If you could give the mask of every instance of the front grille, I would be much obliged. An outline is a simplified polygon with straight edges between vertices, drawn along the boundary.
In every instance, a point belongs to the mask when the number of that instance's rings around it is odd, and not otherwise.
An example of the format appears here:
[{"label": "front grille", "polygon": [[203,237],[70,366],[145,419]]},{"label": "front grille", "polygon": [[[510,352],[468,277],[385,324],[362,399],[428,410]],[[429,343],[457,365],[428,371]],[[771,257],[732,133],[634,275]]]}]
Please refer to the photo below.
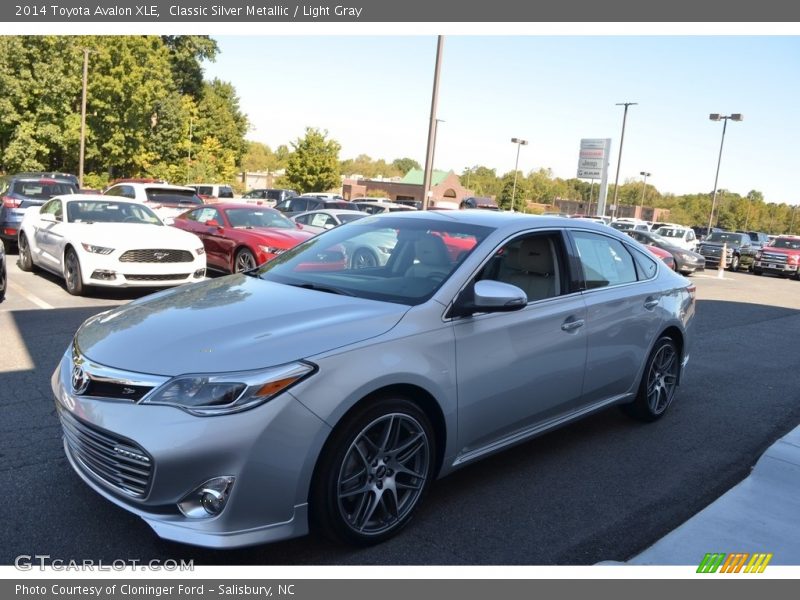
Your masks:
[{"label": "front grille", "polygon": [[762,251],[762,255],[761,260],[771,263],[778,264],[787,264],[787,255],[783,254],[767,252]]},{"label": "front grille", "polygon": [[162,281],[183,280],[188,278],[190,274],[188,273],[183,273],[179,274],[125,274],[123,275],[126,280],[133,281],[151,281],[155,282]]},{"label": "front grille", "polygon": [[88,473],[108,485],[128,495],[141,498],[145,496],[149,486],[152,470],[152,460],[143,449],[133,442],[96,427],[76,418],[59,406],[59,414],[66,443],[71,454]]},{"label": "front grille", "polygon": [[141,263],[172,263],[193,262],[194,258],[191,252],[185,250],[171,249],[142,249],[138,250],[130,250],[123,253],[119,260],[122,262]]},{"label": "front grille", "polygon": [[144,386],[92,379],[90,375],[90,382],[86,391],[82,394],[83,396],[107,398],[135,401],[138,401],[154,388],[150,386]]}]

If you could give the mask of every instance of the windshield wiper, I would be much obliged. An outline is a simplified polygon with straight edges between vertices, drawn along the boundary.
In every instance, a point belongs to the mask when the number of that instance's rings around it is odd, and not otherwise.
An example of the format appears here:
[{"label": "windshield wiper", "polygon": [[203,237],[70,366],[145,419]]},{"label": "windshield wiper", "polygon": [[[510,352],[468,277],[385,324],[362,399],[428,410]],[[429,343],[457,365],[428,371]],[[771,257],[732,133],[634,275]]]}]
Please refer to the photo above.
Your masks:
[{"label": "windshield wiper", "polygon": [[345,290],[338,288],[310,283],[305,283],[301,284],[288,284],[297,287],[317,291],[336,294],[341,295],[350,296],[354,296],[355,294]]}]

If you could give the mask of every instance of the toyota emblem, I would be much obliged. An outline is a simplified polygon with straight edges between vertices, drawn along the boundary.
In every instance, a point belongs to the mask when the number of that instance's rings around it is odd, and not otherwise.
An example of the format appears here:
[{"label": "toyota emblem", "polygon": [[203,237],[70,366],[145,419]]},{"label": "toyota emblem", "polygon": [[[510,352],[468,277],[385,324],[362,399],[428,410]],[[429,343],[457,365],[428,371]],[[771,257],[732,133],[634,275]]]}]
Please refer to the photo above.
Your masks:
[{"label": "toyota emblem", "polygon": [[73,390],[76,395],[81,395],[85,393],[90,383],[90,379],[81,366],[77,365],[73,367],[71,381]]}]

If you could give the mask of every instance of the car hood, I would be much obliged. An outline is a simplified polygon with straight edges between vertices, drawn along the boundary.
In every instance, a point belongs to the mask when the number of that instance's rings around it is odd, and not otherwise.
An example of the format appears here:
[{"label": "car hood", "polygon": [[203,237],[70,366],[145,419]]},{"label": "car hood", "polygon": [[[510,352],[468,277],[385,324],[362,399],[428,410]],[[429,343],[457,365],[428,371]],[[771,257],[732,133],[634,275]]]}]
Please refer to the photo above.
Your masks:
[{"label": "car hood", "polygon": [[75,336],[81,354],[102,365],[130,371],[170,376],[187,373],[224,372],[263,368],[302,359],[380,335],[393,328],[410,307],[403,305],[356,298],[294,287],[238,274],[163,291],[97,315],[86,321]]},{"label": "car hood", "polygon": [[763,246],[760,250],[764,253],[788,255],[790,256],[800,254],[800,250],[797,250],[789,248],[780,248],[767,246]]},{"label": "car hood", "polygon": [[250,229],[243,229],[249,233],[254,234],[265,241],[282,247],[291,248],[313,237],[315,233],[298,229],[288,229],[272,227],[259,227]]},{"label": "car hood", "polygon": [[193,250],[202,247],[202,242],[193,234],[173,227],[145,224],[123,223],[70,223],[68,236],[74,241],[119,249],[135,248],[139,249],[154,248],[175,248]]}]

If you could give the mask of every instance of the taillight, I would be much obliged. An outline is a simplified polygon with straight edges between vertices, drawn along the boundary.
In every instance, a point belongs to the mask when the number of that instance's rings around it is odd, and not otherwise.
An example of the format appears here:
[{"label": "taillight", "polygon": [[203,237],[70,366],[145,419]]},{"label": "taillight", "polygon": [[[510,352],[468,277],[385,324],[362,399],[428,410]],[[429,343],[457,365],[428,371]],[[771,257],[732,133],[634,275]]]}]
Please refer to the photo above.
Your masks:
[{"label": "taillight", "polygon": [[2,196],[2,202],[3,206],[7,208],[17,208],[21,205],[21,200],[10,196]]},{"label": "taillight", "polygon": [[687,291],[693,301],[696,299],[696,284],[692,284],[686,287]]}]

